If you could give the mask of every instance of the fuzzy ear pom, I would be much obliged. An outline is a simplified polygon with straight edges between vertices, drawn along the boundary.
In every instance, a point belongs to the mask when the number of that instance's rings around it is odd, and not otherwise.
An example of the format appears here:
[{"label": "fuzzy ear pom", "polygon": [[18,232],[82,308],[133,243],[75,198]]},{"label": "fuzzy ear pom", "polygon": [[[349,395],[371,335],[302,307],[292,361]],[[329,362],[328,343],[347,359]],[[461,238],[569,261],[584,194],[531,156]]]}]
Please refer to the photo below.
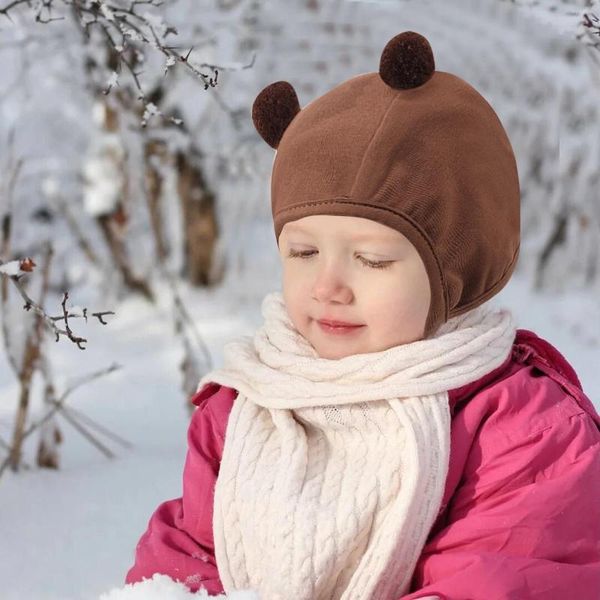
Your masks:
[{"label": "fuzzy ear pom", "polygon": [[427,39],[420,34],[412,31],[405,31],[392,38],[385,47],[381,56],[379,70],[380,77],[389,86],[395,89],[407,89],[419,87],[430,79],[435,69],[435,63],[432,49]]},{"label": "fuzzy ear pom", "polygon": [[293,87],[288,81],[278,81],[267,86],[257,96],[252,107],[252,119],[256,129],[263,139],[272,147],[276,149],[285,131],[294,117],[300,110],[299,100]]}]

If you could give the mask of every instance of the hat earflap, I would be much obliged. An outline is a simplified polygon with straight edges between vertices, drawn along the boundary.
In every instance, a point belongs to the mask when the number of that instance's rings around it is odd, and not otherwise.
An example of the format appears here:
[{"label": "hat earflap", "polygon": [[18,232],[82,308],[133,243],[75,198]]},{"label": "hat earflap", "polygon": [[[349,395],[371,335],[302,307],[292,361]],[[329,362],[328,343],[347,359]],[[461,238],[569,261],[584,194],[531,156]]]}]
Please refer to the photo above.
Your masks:
[{"label": "hat earflap", "polygon": [[257,96],[252,107],[252,118],[255,128],[264,140],[272,147],[276,149],[285,131],[295,116],[300,110],[299,100],[293,87],[288,81],[277,81],[264,88]]},{"label": "hat earflap", "polygon": [[392,38],[386,45],[381,55],[379,70],[380,77],[387,85],[395,89],[407,89],[419,87],[428,81],[435,71],[435,63],[432,49],[427,39],[420,34],[412,31],[405,31]]}]

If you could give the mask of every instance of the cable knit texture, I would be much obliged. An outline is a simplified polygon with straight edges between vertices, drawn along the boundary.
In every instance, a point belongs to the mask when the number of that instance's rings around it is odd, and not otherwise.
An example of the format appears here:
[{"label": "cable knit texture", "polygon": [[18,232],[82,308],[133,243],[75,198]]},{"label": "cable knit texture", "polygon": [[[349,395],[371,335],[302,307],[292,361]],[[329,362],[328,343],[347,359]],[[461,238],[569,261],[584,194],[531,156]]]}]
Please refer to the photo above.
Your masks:
[{"label": "cable knit texture", "polygon": [[510,311],[492,309],[485,304],[445,322],[432,337],[377,352],[352,355],[336,360],[322,358],[292,324],[280,292],[267,293],[262,304],[264,323],[253,336],[244,336],[225,345],[225,366],[202,377],[198,389],[211,380],[239,391],[229,418],[215,492],[213,526],[217,566],[225,591],[254,588],[263,600],[396,599],[408,591],[415,566],[439,510],[448,469],[450,445],[449,390],[478,379],[502,364],[510,353],[516,330]]}]

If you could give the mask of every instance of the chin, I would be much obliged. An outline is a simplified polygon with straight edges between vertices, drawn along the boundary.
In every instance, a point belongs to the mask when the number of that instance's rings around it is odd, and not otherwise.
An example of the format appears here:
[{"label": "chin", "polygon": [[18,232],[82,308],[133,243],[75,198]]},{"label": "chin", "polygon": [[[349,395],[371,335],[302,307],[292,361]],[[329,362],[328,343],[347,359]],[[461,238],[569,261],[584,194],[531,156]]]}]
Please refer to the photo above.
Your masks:
[{"label": "chin", "polygon": [[344,358],[350,355],[351,354],[345,353],[326,353],[328,352],[322,353],[318,351],[317,351],[319,355],[320,358],[325,359],[332,360],[336,360]]},{"label": "chin", "polygon": [[358,353],[356,352],[352,352],[345,349],[335,349],[333,348],[321,349],[316,345],[311,343],[311,344],[317,353],[320,358],[332,360],[340,359]]}]

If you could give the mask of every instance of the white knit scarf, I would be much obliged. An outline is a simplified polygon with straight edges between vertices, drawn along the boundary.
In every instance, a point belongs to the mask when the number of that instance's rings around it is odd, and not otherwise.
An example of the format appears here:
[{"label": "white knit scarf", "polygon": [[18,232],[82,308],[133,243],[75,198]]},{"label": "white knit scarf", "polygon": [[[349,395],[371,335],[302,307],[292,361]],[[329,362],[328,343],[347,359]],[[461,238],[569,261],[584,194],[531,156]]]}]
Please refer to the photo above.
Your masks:
[{"label": "white knit scarf", "polygon": [[476,380],[502,364],[510,352],[516,331],[511,312],[482,306],[448,321],[432,337],[377,352],[352,355],[337,360],[323,359],[291,323],[281,292],[267,293],[261,305],[264,323],[252,338],[246,335],[224,346],[225,366],[202,377],[198,389],[210,380],[239,390],[229,417],[220,468],[215,489],[213,528],[217,567],[226,593],[238,589],[257,589],[262,600],[393,600],[407,593],[416,563],[440,508],[449,464],[450,422],[448,391]]}]

